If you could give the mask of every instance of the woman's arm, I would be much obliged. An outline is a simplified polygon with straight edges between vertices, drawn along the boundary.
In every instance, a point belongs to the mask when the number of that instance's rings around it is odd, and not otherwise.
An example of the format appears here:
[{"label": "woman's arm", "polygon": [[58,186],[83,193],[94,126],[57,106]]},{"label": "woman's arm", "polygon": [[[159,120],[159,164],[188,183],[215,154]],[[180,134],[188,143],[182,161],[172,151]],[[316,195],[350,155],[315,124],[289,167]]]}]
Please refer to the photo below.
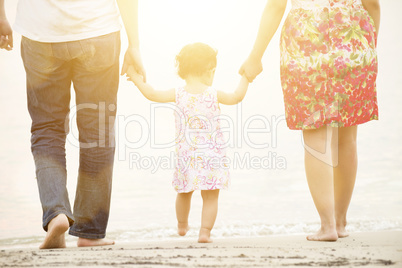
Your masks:
[{"label": "woman's arm", "polygon": [[373,18],[377,34],[378,35],[380,23],[380,5],[379,0],[362,0],[362,3],[364,7],[368,12],[371,17]]},{"label": "woman's arm", "polygon": [[234,93],[229,93],[221,91],[218,91],[218,102],[227,105],[233,105],[237,104],[243,100],[247,91],[249,84],[248,80],[244,75],[241,79],[237,88]]},{"label": "woman's arm", "polygon": [[147,99],[151,101],[164,103],[167,102],[174,102],[175,100],[175,89],[171,89],[166,91],[159,91],[155,90],[152,86],[145,82],[141,74],[137,73],[132,67],[128,67],[127,74],[131,81],[133,81],[136,86]]},{"label": "woman's arm", "polygon": [[278,28],[281,21],[286,8],[287,0],[268,0],[262,16],[257,37],[252,50],[248,58],[242,66],[239,71],[241,75],[245,74],[250,82],[254,80],[257,75],[262,72],[262,65],[261,60],[266,49],[273,36]]},{"label": "woman's arm", "polygon": [[116,0],[119,8],[120,12],[125,28],[129,44],[129,45],[125,54],[124,60],[122,68],[121,75],[127,73],[129,66],[133,66],[137,72],[143,76],[144,81],[146,81],[146,73],[142,61],[139,49],[138,19],[138,0]]}]

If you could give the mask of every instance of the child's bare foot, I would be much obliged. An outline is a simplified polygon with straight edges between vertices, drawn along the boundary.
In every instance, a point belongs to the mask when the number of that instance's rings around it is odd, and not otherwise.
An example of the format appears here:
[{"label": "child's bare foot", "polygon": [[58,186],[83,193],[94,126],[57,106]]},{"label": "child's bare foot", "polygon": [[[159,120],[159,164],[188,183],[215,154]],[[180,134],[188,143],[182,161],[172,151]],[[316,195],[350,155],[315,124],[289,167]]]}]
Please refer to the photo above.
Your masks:
[{"label": "child's bare foot", "polygon": [[112,240],[108,239],[92,239],[82,238],[80,237],[77,242],[77,246],[80,247],[85,247],[104,246],[113,245],[116,243]]},{"label": "child's bare foot", "polygon": [[189,227],[188,223],[178,223],[178,234],[181,236],[185,236],[187,233],[189,229]]},{"label": "child's bare foot", "polygon": [[65,238],[65,232],[68,230],[69,226],[69,222],[67,216],[64,214],[59,214],[50,221],[48,225],[48,229],[47,233],[43,242],[39,247],[41,249],[64,248],[66,247]]},{"label": "child's bare foot", "polygon": [[326,230],[325,231],[322,227],[316,234],[310,235],[305,238],[310,241],[326,241],[330,242],[337,241],[338,237],[338,235],[335,228]]},{"label": "child's bare foot", "polygon": [[201,228],[199,234],[198,244],[199,243],[211,243],[213,242],[211,238],[210,237],[210,232],[212,231],[206,228]]}]

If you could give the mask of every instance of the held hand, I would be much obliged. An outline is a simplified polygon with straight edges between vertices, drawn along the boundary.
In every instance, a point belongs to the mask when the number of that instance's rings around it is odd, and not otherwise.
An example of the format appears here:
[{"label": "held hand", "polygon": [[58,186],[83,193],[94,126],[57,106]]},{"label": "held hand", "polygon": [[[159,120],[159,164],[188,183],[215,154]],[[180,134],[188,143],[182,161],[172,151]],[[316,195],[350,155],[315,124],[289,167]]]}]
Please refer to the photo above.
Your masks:
[{"label": "held hand", "polygon": [[121,75],[127,74],[131,77],[129,73],[128,74],[129,68],[129,67],[133,67],[132,73],[137,73],[143,77],[143,81],[146,82],[146,73],[144,68],[139,50],[135,47],[129,46],[125,54],[122,68]]},{"label": "held hand", "polygon": [[131,81],[138,87],[139,84],[145,80],[143,76],[136,71],[132,66],[129,66],[126,73],[129,81]]},{"label": "held hand", "polygon": [[252,58],[249,57],[243,64],[240,69],[239,72],[239,74],[246,77],[250,83],[262,72],[263,68],[261,61],[261,60],[256,59]]},{"label": "held hand", "polygon": [[12,30],[7,20],[5,19],[0,19],[0,49],[5,49],[9,51],[12,50],[13,46],[13,35]]}]

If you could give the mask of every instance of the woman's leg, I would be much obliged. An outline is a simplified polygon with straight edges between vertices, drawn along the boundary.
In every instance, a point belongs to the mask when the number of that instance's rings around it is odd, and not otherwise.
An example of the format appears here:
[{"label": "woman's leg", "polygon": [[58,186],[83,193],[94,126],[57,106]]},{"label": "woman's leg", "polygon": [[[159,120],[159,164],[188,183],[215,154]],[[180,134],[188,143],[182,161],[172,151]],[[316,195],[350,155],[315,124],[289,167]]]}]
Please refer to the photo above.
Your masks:
[{"label": "woman's leg", "polygon": [[176,203],[176,213],[178,224],[178,234],[181,236],[187,235],[186,234],[189,229],[188,222],[188,220],[191,204],[191,200],[193,192],[188,192],[190,193],[179,193],[177,194]]},{"label": "woman's leg", "polygon": [[214,225],[217,216],[218,208],[218,204],[219,190],[202,190],[201,193],[203,200],[201,227],[199,234],[199,238],[198,243],[211,243],[212,241],[210,238],[210,233]]},{"label": "woman's leg", "polygon": [[321,229],[316,234],[307,236],[307,240],[320,241],[336,241],[338,237],[336,230],[335,214],[334,209],[334,196],[333,173],[333,169],[329,161],[328,164],[328,152],[329,154],[329,160],[331,155],[329,151],[331,146],[330,140],[331,136],[332,128],[327,129],[327,126],[312,130],[304,130],[303,135],[305,147],[305,167],[306,175],[310,191],[317,210],[320,216],[321,222]]},{"label": "woman's leg", "polygon": [[346,220],[346,216],[352,195],[355,183],[357,170],[357,148],[356,144],[357,130],[357,126],[353,126],[351,127],[339,128],[338,135],[335,135],[332,141],[332,145],[333,159],[337,159],[337,165],[334,165],[333,171],[334,177],[334,189],[335,211],[336,226],[338,237],[346,237],[348,234],[345,229],[347,223]]}]

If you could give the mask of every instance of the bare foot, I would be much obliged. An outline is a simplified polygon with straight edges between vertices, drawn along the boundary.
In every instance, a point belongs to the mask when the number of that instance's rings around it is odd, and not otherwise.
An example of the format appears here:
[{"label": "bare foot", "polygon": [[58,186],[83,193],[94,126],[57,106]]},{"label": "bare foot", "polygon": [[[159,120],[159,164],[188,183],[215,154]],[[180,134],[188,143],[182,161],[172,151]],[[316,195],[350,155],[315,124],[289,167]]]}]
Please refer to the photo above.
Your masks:
[{"label": "bare foot", "polygon": [[178,223],[178,234],[181,236],[185,236],[189,229],[188,223]]},{"label": "bare foot", "polygon": [[341,216],[336,218],[336,230],[339,238],[344,238],[349,236],[349,234],[346,230],[347,221],[346,220],[346,216],[341,217]]},{"label": "bare foot", "polygon": [[335,229],[325,230],[324,230],[321,228],[316,234],[310,235],[305,238],[310,241],[323,241],[332,242],[337,241],[338,237],[338,235]]},{"label": "bare foot", "polygon": [[199,235],[198,243],[211,243],[213,242],[211,238],[210,239],[210,234],[211,230],[205,228],[201,228],[199,234]]},{"label": "bare foot", "polygon": [[116,243],[112,240],[108,239],[92,239],[82,238],[80,237],[77,242],[77,246],[80,247],[85,247],[104,246],[113,245]]},{"label": "bare foot", "polygon": [[65,238],[65,232],[68,230],[69,226],[69,222],[67,216],[64,214],[59,214],[50,221],[48,225],[48,229],[47,233],[43,242],[39,247],[41,249],[64,248],[66,247]]},{"label": "bare foot", "polygon": [[346,230],[345,226],[340,226],[336,228],[337,232],[339,238],[344,238],[349,236],[349,234]]}]

